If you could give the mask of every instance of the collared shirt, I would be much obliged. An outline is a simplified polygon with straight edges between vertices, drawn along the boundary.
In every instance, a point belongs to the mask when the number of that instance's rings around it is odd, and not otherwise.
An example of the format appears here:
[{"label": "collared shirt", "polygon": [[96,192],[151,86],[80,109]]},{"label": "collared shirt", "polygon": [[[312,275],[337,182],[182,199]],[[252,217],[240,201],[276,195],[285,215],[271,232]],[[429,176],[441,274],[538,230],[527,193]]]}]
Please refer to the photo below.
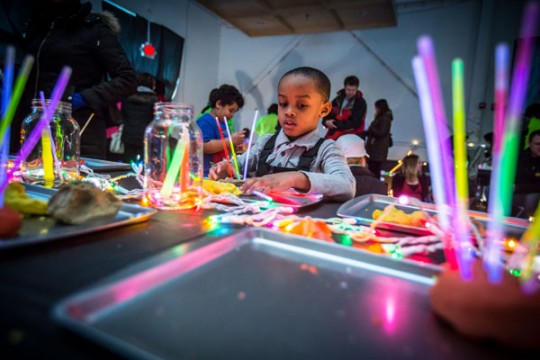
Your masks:
[{"label": "collared shirt", "polygon": [[[355,180],[340,149],[333,140],[326,140],[322,144],[312,164],[309,172],[302,172],[310,179],[311,187],[308,193],[317,193],[333,199],[342,201],[347,200],[353,197],[355,192]],[[317,142],[322,136],[318,129],[316,129],[291,142],[281,129],[276,139],[274,149],[268,157],[267,161],[271,166],[288,167],[293,169],[297,167],[302,154],[314,147]],[[266,143],[273,134],[268,134],[259,139],[250,151],[248,170],[252,171],[256,170],[259,157]],[[244,169],[247,152],[238,157],[238,164],[240,169]]]}]

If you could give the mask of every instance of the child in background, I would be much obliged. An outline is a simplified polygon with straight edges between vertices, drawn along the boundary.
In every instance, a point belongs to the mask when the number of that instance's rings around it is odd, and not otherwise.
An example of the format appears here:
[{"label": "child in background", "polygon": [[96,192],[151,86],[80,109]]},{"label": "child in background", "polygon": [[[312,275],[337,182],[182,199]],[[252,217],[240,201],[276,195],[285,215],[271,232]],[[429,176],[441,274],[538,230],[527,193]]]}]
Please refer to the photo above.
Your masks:
[{"label": "child in background", "polygon": [[[330,82],[327,76],[319,70],[308,67],[300,67],[287,72],[278,82],[278,118],[282,129],[274,135],[266,135],[259,139],[250,152],[250,159],[246,158],[247,152],[238,158],[239,167],[243,169],[246,160],[249,165],[248,170],[256,172],[256,177],[248,179],[241,188],[245,193],[250,194],[255,190],[262,191],[283,191],[292,188],[302,192],[319,194],[341,201],[353,198],[355,189],[355,180],[339,147],[331,140],[325,140],[318,130],[319,120],[330,112],[331,106],[329,100]],[[209,177],[215,180],[227,177],[227,163],[221,162],[210,170]]]},{"label": "child in background", "polygon": [[352,134],[341,135],[337,140],[336,143],[342,150],[352,173],[356,180],[356,197],[368,194],[374,194],[387,195],[388,192],[387,185],[378,178],[366,167],[367,163],[366,157],[368,157],[365,149],[364,142],[358,135]]},{"label": "child in background", "polygon": [[[204,176],[207,176],[212,163],[217,163],[226,158],[224,149],[217,124],[216,117],[218,118],[221,130],[226,139],[228,136],[224,121],[233,118],[234,114],[244,105],[244,99],[238,90],[233,86],[225,84],[216,89],[212,90],[210,94],[210,112],[204,114],[198,118],[196,122],[202,132],[203,142],[204,164]],[[232,141],[235,146],[241,145],[245,137],[243,131],[232,133]],[[229,140],[225,141],[227,147],[227,151],[231,153]]]},{"label": "child in background", "polygon": [[396,197],[403,195],[416,198],[421,201],[430,201],[430,182],[428,177],[423,175],[421,169],[422,165],[417,154],[409,154],[403,158],[400,172],[402,173],[396,175],[392,181],[393,195]]},{"label": "child in background", "polygon": [[267,134],[273,134],[276,132],[278,124],[278,106],[275,102],[268,107],[266,115],[262,116],[258,119],[256,124],[255,133],[260,137],[261,137]]}]

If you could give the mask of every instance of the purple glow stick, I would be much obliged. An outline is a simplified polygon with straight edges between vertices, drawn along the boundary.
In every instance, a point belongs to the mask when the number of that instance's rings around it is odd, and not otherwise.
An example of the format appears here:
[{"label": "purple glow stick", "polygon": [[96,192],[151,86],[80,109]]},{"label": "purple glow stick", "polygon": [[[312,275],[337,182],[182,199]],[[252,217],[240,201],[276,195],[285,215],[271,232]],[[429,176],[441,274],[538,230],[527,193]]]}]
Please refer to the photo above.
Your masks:
[{"label": "purple glow stick", "polygon": [[[8,46],[7,48],[2,89],[2,118],[6,115],[10,100],[12,91],[14,70],[14,66],[15,50],[13,46]],[[9,148],[10,128],[8,127],[5,132],[3,140],[0,140],[0,184],[7,180],[7,172]],[[0,210],[4,205],[4,193],[3,190],[0,194]]]},{"label": "purple glow stick", "polygon": [[[447,209],[445,186],[443,179],[443,175],[441,157],[441,149],[439,145],[437,137],[436,122],[434,116],[434,112],[428,84],[427,76],[422,58],[419,55],[413,58],[412,64],[418,91],[424,129],[426,137],[428,158],[430,163],[430,175],[432,183],[435,202],[439,211],[439,221],[441,228],[447,233],[450,226],[449,213]],[[443,236],[445,256],[452,269],[457,268],[457,262],[454,249],[449,236]]]},{"label": "purple glow stick", "polygon": [[493,283],[498,283],[502,280],[503,270],[501,262],[501,241],[504,235],[503,222],[504,217],[509,215],[512,203],[512,194],[515,177],[517,156],[520,139],[520,117],[526,94],[530,71],[532,54],[533,40],[536,28],[538,15],[538,4],[529,1],[524,11],[523,22],[520,33],[521,42],[518,48],[511,86],[508,111],[506,115],[506,121],[499,160],[493,163],[491,182],[495,182],[495,189],[491,189],[490,193],[495,191],[496,195],[491,203],[491,197],[488,211],[491,219],[488,225],[488,235],[483,260],[488,273],[489,280]]},{"label": "purple glow stick", "polygon": [[62,70],[52,93],[50,104],[47,108],[45,108],[42,116],[32,131],[26,139],[19,152],[15,161],[13,169],[19,168],[22,162],[24,162],[41,137],[43,130],[49,123],[55,111],[68,83],[72,71],[70,67],[65,66]]},{"label": "purple glow stick", "polygon": [[252,146],[254,131],[255,133],[255,127],[259,112],[256,108],[254,116],[250,135],[248,143],[248,145],[245,158],[243,180],[246,180],[248,171],[250,151]]}]

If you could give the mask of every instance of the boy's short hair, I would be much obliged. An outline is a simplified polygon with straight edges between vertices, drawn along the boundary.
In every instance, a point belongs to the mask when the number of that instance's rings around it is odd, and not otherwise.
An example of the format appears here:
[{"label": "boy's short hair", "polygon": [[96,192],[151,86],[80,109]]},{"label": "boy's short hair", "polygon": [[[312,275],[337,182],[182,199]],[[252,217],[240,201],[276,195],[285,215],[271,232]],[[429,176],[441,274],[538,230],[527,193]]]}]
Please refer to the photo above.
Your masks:
[{"label": "boy's short hair", "polygon": [[329,78],[321,71],[317,69],[310,67],[299,67],[289,71],[282,76],[278,84],[279,85],[284,78],[291,75],[300,75],[312,79],[315,83],[316,90],[320,93],[323,98],[323,101],[326,102],[329,100],[331,86]]},{"label": "boy's short hair", "polygon": [[223,84],[218,88],[214,89],[210,92],[209,99],[209,104],[212,108],[216,107],[217,100],[221,100],[222,105],[230,105],[236,103],[240,109],[244,104],[244,99],[243,97],[236,87],[227,84]]},{"label": "boy's short hair", "polygon": [[351,75],[352,76],[347,76],[344,80],[344,86],[351,86],[358,87],[359,85],[359,80],[357,76]]},{"label": "boy's short hair", "polygon": [[156,82],[155,77],[149,73],[145,72],[144,73],[140,73],[136,74],[137,78],[138,85],[147,87],[151,89],[155,89]]}]

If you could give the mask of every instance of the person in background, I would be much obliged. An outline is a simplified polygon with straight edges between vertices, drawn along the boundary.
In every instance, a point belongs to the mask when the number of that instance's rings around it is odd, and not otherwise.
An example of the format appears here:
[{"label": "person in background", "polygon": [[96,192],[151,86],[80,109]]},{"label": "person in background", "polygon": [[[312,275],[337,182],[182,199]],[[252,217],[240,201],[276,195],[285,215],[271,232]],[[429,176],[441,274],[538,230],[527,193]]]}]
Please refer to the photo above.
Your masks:
[{"label": "person in background", "polygon": [[417,154],[409,154],[402,159],[402,164],[399,173],[393,178],[392,183],[393,195],[397,197],[404,195],[415,198],[421,201],[430,201],[430,179],[422,174],[422,164]]},{"label": "person in background", "polygon": [[387,185],[376,177],[372,172],[367,169],[367,154],[364,145],[364,141],[359,136],[351,134],[346,134],[337,139],[336,143],[342,150],[352,173],[356,180],[356,197],[368,194],[376,194],[387,195]]},{"label": "person in background", "polygon": [[[218,88],[215,88],[211,90],[209,94],[209,98],[207,104],[201,111],[197,116],[196,119],[197,120],[204,115],[211,112],[212,110],[211,100],[214,95],[215,97],[215,92],[218,91]],[[234,132],[235,128],[233,118],[227,119],[227,123],[231,132]]]},{"label": "person in background", "polygon": [[[195,121],[202,131],[204,159],[204,176],[207,176],[212,163],[217,163],[226,158],[225,152],[216,120],[218,118],[220,127],[224,137],[228,137],[224,121],[232,119],[237,111],[244,106],[244,98],[236,88],[231,85],[224,84],[210,92],[210,102],[211,110],[205,113]],[[231,133],[233,143],[235,147],[243,144],[246,135],[242,131]],[[230,141],[224,141],[227,147],[227,151],[231,154]]]},{"label": "person in background", "polygon": [[336,140],[341,136],[345,134],[359,134],[364,131],[365,121],[367,106],[366,101],[364,100],[362,92],[358,90],[359,84],[359,80],[356,76],[352,75],[344,78],[344,88],[337,92],[337,97],[332,100],[332,112],[324,118],[322,123],[328,130],[325,138]]},{"label": "person in background", "polygon": [[23,38],[23,45],[29,54],[33,55],[36,59],[15,119],[11,133],[11,151],[16,152],[20,146],[20,127],[22,121],[30,111],[30,105],[33,98],[39,98],[39,92],[43,91],[47,99],[50,95],[63,66],[70,66],[73,71],[63,99],[71,102],[73,116],[82,128],[92,114],[95,114],[81,138],[81,155],[104,159],[107,151],[106,128],[112,112],[117,112],[116,103],[123,100],[136,91],[136,75],[117,38],[120,29],[117,19],[110,13],[91,13],[91,3],[80,4],[80,0],[41,0],[35,8]]},{"label": "person in background", "polygon": [[146,127],[153,120],[154,104],[160,101],[154,91],[156,83],[155,79],[150,73],[142,73],[137,75],[138,83],[137,92],[129,97],[123,102],[121,111],[123,121],[122,140],[124,147],[123,161],[128,163],[133,160],[144,159],[144,135]]},{"label": "person in background", "polygon": [[[327,76],[319,70],[309,67],[301,67],[291,70],[283,75],[278,84],[278,118],[282,129],[277,133],[272,135],[268,134],[259,139],[252,149],[248,158],[246,153],[238,158],[239,167],[243,169],[245,162],[248,161],[248,171],[254,171],[256,177],[247,179],[241,188],[247,195],[256,190],[261,192],[284,191],[293,188],[300,192],[321,194],[328,198],[343,201],[354,197],[355,180],[340,149],[333,141],[324,139],[318,129],[319,120],[330,112],[331,104],[329,100],[330,82]],[[222,162],[211,168],[209,177],[214,180],[226,177],[228,164]]]},{"label": "person in background", "polygon": [[380,176],[382,165],[387,159],[391,135],[390,133],[393,116],[392,112],[388,105],[386,99],[380,99],[375,102],[375,116],[367,131],[363,132],[361,136],[366,138],[366,150],[369,155],[368,166],[370,170],[377,176]]},{"label": "person in background", "polygon": [[527,149],[522,151],[518,159],[515,180],[513,204],[514,208],[519,209],[517,215],[524,217],[528,217],[533,215],[539,202],[540,196],[540,130],[535,130],[529,134],[529,141]]},{"label": "person in background", "polygon": [[275,102],[268,107],[266,115],[260,117],[257,121],[255,129],[255,133],[260,137],[267,134],[274,134],[279,126],[278,119],[278,106]]}]

